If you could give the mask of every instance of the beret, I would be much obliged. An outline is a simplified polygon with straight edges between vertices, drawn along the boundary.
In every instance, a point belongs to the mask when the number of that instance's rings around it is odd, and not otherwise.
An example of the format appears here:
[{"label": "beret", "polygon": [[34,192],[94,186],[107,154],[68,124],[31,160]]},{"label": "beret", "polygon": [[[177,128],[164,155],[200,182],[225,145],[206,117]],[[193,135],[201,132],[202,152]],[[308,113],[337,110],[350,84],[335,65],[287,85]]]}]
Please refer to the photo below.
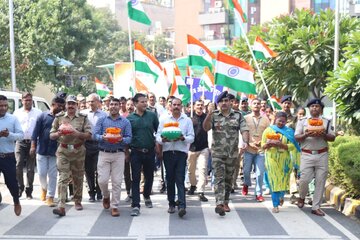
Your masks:
[{"label": "beret", "polygon": [[248,102],[248,97],[242,97],[240,101],[241,102]]},{"label": "beret", "polygon": [[65,99],[67,94],[67,93],[61,91],[57,93],[56,96],[56,97]]},{"label": "beret", "polygon": [[229,93],[227,96],[230,100],[235,99],[235,96],[233,94]]},{"label": "beret", "polygon": [[77,103],[77,99],[76,96],[72,95],[70,95],[66,98],[66,102],[73,102]]},{"label": "beret", "polygon": [[286,101],[290,101],[291,103],[292,99],[292,96],[290,95],[286,95],[282,97],[280,101],[282,103]]},{"label": "beret", "polygon": [[314,104],[318,104],[323,108],[324,108],[324,104],[322,103],[321,99],[317,98],[313,98],[315,99],[311,99],[307,104],[308,109],[310,106]]},{"label": "beret", "polygon": [[225,91],[221,93],[217,98],[216,103],[217,103],[221,102],[223,98],[227,98],[228,96],[228,91]]}]

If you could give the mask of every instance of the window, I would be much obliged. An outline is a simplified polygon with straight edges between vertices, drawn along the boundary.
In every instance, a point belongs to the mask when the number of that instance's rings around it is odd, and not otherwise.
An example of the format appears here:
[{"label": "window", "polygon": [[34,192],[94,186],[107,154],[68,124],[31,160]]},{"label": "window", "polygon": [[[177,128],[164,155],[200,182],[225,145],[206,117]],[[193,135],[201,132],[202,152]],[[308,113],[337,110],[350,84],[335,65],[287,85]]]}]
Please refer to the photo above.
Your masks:
[{"label": "window", "polygon": [[12,99],[8,99],[8,112],[12,114],[14,112],[15,108],[15,101]]},{"label": "window", "polygon": [[44,102],[39,101],[37,102],[38,108],[38,109],[42,111],[43,112],[48,111],[50,109],[48,105]]}]

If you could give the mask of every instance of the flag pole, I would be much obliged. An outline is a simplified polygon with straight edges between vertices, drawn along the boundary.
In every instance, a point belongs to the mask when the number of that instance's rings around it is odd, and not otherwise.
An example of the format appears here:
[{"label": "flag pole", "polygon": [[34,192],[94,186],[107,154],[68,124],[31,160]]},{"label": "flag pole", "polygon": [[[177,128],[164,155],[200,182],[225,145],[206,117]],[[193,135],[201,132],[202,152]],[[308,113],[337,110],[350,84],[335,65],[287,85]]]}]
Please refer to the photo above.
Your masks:
[{"label": "flag pole", "polygon": [[[248,47],[250,51],[252,57],[255,63],[255,65],[258,71],[260,77],[264,86],[264,87],[269,99],[271,99],[271,96],[268,89],[266,84],[261,70],[253,52],[247,36],[243,27],[243,23],[238,19],[238,20],[240,27],[242,33],[246,41]],[[275,109],[273,104],[270,100],[271,107],[274,109]]]},{"label": "flag pole", "polygon": [[190,79],[189,77],[190,83],[190,95],[191,113],[190,115],[192,119],[193,117],[193,81],[191,68],[189,65],[189,75]]},{"label": "flag pole", "polygon": [[[133,52],[132,49],[132,44],[131,31],[131,27],[129,15],[127,19],[128,21],[128,31],[129,45],[130,61],[132,64],[132,77],[131,81],[130,86],[132,85],[133,91],[136,91],[135,80],[135,69],[134,69],[135,67],[133,63],[134,63],[132,52]],[[133,98],[133,93],[132,96]]]}]

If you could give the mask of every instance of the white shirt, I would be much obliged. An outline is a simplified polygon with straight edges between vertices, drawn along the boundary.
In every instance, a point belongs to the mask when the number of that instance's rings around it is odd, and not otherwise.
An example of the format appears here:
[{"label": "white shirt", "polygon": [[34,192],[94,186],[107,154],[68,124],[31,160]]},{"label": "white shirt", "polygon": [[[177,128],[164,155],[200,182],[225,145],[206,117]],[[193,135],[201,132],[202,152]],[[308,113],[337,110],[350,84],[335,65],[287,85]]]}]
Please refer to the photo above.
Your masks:
[{"label": "white shirt", "polygon": [[[182,113],[180,117],[176,120],[172,115],[168,114],[168,115],[163,114],[159,121],[159,125],[158,130],[156,136],[156,140],[159,144],[163,146],[162,150],[163,152],[168,151],[179,151],[183,152],[188,153],[189,148],[191,143],[193,142],[195,137],[192,120],[183,113]],[[180,128],[185,139],[184,141],[168,142],[162,142],[161,134],[165,123],[169,123],[167,122],[179,122],[179,128]]]},{"label": "white shirt", "polygon": [[82,110],[81,113],[87,115],[88,119],[90,123],[92,132],[94,132],[95,127],[97,122],[100,118],[108,116],[108,114],[100,109],[97,109],[95,112],[90,109],[84,109],[86,110]]},{"label": "white shirt", "polygon": [[30,140],[32,136],[32,134],[36,124],[36,121],[38,117],[42,112],[41,110],[32,107],[30,111],[25,111],[23,106],[22,108],[15,110],[13,114],[19,121],[22,129],[24,133],[24,139],[26,140]]}]

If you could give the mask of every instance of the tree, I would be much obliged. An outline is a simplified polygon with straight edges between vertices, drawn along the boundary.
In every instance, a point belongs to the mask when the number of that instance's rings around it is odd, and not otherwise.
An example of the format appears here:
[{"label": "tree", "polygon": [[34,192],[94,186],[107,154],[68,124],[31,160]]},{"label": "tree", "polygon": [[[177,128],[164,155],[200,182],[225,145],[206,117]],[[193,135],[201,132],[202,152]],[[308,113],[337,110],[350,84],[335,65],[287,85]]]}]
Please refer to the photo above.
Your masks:
[{"label": "tree", "polygon": [[[95,91],[94,77],[96,76],[106,83],[110,83],[108,75],[105,71],[95,66],[109,63],[130,61],[128,37],[127,32],[121,30],[111,12],[105,9],[96,9],[88,5],[85,0],[14,0],[14,19],[16,54],[16,67],[17,87],[21,90],[31,91],[38,80],[52,85],[54,89],[63,89],[70,93],[81,93],[86,94]],[[0,9],[5,10],[0,12],[0,48],[1,52],[0,59],[0,88],[10,85],[10,61],[9,38],[8,5],[7,1],[0,1]],[[163,36],[155,37],[155,50],[160,53],[170,52],[171,45],[166,44]],[[73,63],[72,67],[50,66],[45,61],[49,58],[54,60],[63,58]],[[144,34],[132,33],[133,38],[142,42],[151,53],[153,46],[152,41],[146,39]],[[89,81],[80,81],[80,76],[86,76]]]},{"label": "tree", "polygon": [[353,32],[349,37],[349,42],[348,46],[344,48],[344,60],[340,62],[338,67],[336,71],[330,72],[330,76],[328,79],[328,83],[325,92],[332,99],[336,102],[337,106],[337,110],[338,114],[348,120],[348,122],[352,124],[354,129],[360,132],[360,55],[358,51],[360,47],[360,32]]},{"label": "tree", "polygon": [[[269,43],[271,49],[277,52],[279,55],[267,63],[261,63],[261,67],[264,75],[265,81],[271,94],[274,93],[279,96],[291,93],[295,102],[302,102],[309,98],[311,94],[316,97],[321,96],[327,83],[328,72],[333,69],[334,24],[334,13],[330,10],[322,11],[316,14],[309,10],[303,9],[301,10],[295,10],[293,14],[280,16],[261,26],[257,26],[252,28],[248,35],[251,43],[257,35]],[[349,35],[359,29],[360,23],[358,19],[347,16],[342,16],[340,24],[341,34],[340,49],[343,49],[349,41]],[[246,60],[252,62],[251,56],[244,40],[240,39],[235,42],[230,51],[235,56]],[[260,94],[263,90],[262,84],[258,77],[257,86]],[[343,50],[340,53],[340,59],[343,59]]]}]

